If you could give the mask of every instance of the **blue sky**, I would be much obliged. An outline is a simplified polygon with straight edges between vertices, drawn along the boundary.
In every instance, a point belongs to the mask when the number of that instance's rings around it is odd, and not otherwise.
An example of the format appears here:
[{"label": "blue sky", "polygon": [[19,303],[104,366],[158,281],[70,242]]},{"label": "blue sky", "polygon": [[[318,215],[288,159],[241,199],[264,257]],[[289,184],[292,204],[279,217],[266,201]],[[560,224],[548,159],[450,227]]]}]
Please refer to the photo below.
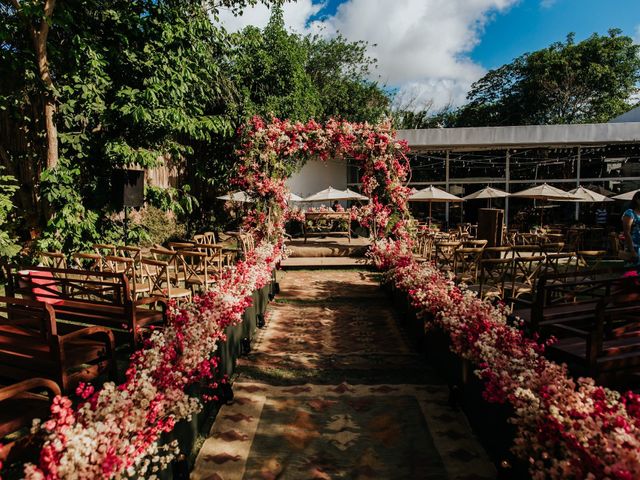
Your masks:
[{"label": "blue sky", "polygon": [[640,0],[558,0],[546,7],[536,0],[526,0],[502,14],[496,15],[493,21],[487,26],[479,44],[471,53],[472,58],[487,68],[497,67],[526,52],[541,49],[555,41],[564,40],[568,32],[575,32],[577,40],[581,40],[596,32],[603,35],[611,28],[620,28],[624,33],[633,37],[637,35],[636,29],[640,26]]},{"label": "blue sky", "polygon": [[[596,32],[603,35],[611,28],[619,28],[640,42],[640,0],[298,0],[284,5],[284,20],[291,31],[331,36],[339,32],[352,41],[361,40],[368,41],[368,54],[377,60],[378,66],[372,78],[390,89],[399,91],[395,101],[405,107],[418,109],[462,104],[471,85],[490,69],[501,65],[524,53],[546,47],[553,42],[564,40],[569,32],[575,32],[578,41]],[[262,4],[246,11],[243,17],[221,14],[221,21],[229,30],[238,30],[247,25],[265,26],[271,13]]]}]

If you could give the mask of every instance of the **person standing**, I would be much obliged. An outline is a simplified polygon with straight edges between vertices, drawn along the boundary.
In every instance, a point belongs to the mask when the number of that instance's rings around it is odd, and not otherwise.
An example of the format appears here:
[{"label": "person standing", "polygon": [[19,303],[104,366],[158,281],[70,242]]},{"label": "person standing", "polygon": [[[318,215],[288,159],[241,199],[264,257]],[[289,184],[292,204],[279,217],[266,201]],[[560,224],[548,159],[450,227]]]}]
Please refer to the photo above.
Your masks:
[{"label": "person standing", "polygon": [[630,255],[629,261],[633,264],[640,266],[640,191],[635,193],[631,201],[630,208],[623,213],[622,220],[626,249]]}]

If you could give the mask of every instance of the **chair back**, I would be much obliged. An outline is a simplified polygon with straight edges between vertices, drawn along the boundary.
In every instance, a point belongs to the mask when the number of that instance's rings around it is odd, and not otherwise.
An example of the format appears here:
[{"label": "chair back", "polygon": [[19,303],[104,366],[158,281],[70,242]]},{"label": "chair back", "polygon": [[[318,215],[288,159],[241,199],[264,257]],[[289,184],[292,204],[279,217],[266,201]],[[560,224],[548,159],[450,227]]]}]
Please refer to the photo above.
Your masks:
[{"label": "chair back", "polygon": [[42,266],[50,268],[65,269],[67,268],[67,263],[66,258],[64,254],[60,252],[41,252],[39,255]]}]

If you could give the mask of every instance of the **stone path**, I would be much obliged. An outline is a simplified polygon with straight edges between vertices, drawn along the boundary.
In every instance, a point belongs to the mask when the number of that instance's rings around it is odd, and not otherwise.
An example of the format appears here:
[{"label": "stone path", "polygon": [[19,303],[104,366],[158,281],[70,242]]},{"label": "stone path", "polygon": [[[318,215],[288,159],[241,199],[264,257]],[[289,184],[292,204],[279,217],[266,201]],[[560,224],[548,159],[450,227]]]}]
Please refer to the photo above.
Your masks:
[{"label": "stone path", "polygon": [[495,479],[495,471],[467,425],[463,415],[448,406],[448,390],[425,363],[422,356],[413,351],[386,296],[380,289],[374,275],[363,271],[288,271],[280,281],[281,293],[269,308],[267,327],[261,332],[251,355],[239,363],[234,403],[221,409],[197,458],[192,478],[203,480],[260,479]]}]

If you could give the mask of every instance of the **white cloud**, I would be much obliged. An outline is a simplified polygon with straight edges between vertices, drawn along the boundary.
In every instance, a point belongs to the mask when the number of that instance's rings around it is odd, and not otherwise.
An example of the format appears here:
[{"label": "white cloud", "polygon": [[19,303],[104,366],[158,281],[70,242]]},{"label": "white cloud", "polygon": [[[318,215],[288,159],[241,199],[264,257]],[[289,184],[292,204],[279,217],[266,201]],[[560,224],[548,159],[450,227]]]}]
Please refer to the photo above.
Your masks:
[{"label": "white cloud", "polygon": [[[469,54],[479,42],[484,27],[497,12],[505,11],[521,0],[394,0],[349,0],[340,5],[335,15],[309,25],[309,18],[321,10],[321,5],[313,4],[311,0],[299,0],[295,3],[285,4],[284,11],[285,21],[291,29],[302,33],[319,30],[324,26],[323,35],[335,35],[338,31],[351,41],[364,40],[369,43],[369,54],[378,60],[378,67],[374,72],[376,80],[398,89],[404,97],[413,96],[421,103],[433,99],[434,109],[450,103],[461,105],[471,84],[485,73],[485,69],[470,59]],[[257,6],[247,11],[243,17],[235,18],[231,15],[222,14],[221,19],[229,30],[236,30],[248,24],[265,26],[269,17],[269,11],[263,6]]]},{"label": "white cloud", "polygon": [[[240,30],[249,25],[253,25],[262,28],[266,26],[270,17],[270,10],[264,4],[259,4],[251,8],[246,9],[241,16],[235,16],[228,10],[222,10],[219,17],[221,22],[227,30],[234,32]],[[294,3],[285,3],[283,7],[283,13],[285,24],[293,31],[300,33],[305,33],[309,30],[307,27],[307,23],[310,17],[318,13],[324,6],[320,3],[315,4],[310,0],[298,0]]]},{"label": "white cloud", "polygon": [[557,2],[557,0],[541,0],[540,2],[540,6],[543,8],[550,8],[556,4]]},{"label": "white cloud", "polygon": [[634,41],[636,44],[640,44],[640,24],[636,26],[634,35],[633,36]]}]

